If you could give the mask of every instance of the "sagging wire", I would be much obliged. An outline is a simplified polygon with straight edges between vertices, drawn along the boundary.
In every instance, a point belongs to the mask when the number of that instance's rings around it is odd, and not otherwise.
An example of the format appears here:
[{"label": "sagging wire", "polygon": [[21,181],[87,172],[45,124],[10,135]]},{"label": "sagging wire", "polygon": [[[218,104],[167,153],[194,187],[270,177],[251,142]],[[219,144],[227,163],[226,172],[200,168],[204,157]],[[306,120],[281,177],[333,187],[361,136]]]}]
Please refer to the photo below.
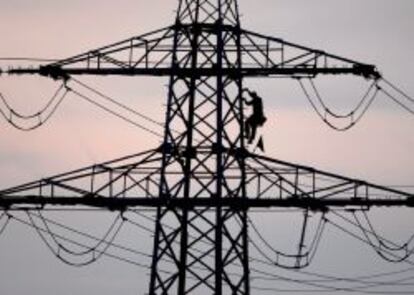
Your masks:
[{"label": "sagging wire", "polygon": [[[321,288],[325,288],[320,290],[301,290],[307,292],[319,292],[327,291],[325,292],[334,291],[352,291],[350,290],[356,291],[361,290],[361,294],[383,294],[386,292],[376,291],[378,292],[363,291],[357,287],[358,289],[346,287],[339,288],[335,288],[324,285],[319,284],[319,282],[315,280],[311,281],[306,281],[293,279],[282,276],[278,276],[273,273],[266,272],[266,273],[258,269],[252,268],[252,272],[259,273],[275,280],[281,280],[300,284],[306,286],[311,286]],[[103,255],[114,259],[141,267],[149,268],[149,266],[141,264],[126,258],[114,255],[110,253],[105,252]],[[80,247],[88,248],[90,247],[72,240],[66,238],[59,234],[59,238],[65,241],[73,244]],[[394,292],[389,292],[386,294],[406,294],[408,293]],[[348,279],[344,278],[337,278],[338,281],[348,281]],[[113,244],[113,248],[118,248],[120,245]],[[126,250],[130,251],[134,253],[137,251],[135,249]],[[34,227],[31,224],[23,221],[27,225]],[[47,230],[38,228],[44,232]],[[148,253],[145,257],[151,257]],[[260,279],[260,277],[254,277],[254,279]],[[269,288],[269,290],[277,290],[273,288]],[[287,292],[291,292],[291,290],[284,290]],[[122,245],[122,249],[124,250],[126,249]],[[252,289],[258,289],[252,286]],[[376,286],[375,282],[372,286]],[[89,237],[91,235],[86,235]]]},{"label": "sagging wire", "polygon": [[[30,212],[26,212],[30,222],[36,230],[41,239],[57,258],[66,264],[77,267],[82,267],[93,263],[100,259],[103,255],[111,246],[122,228],[123,222],[121,214],[118,215],[102,238],[98,240],[94,246],[90,246],[84,250],[78,251],[70,249],[59,241],[59,236],[52,231],[47,221],[39,211],[37,215]],[[75,257],[81,257],[90,256],[81,262],[71,261],[63,256],[65,254]],[[36,223],[33,217],[40,219],[43,226],[44,231],[40,230],[41,228]],[[52,241],[49,241],[47,237],[50,237]]]},{"label": "sagging wire", "polygon": [[[98,254],[102,253],[102,255],[120,261],[146,269],[152,268],[148,265],[117,255],[97,249],[96,251]],[[46,229],[38,227],[36,224],[33,224],[29,221],[24,220],[14,215],[10,215],[10,218],[20,223],[43,233],[48,234]],[[55,234],[55,236],[64,241],[78,247],[88,249],[91,247],[89,246],[69,238],[61,234]],[[112,243],[111,247],[131,252],[132,253],[140,253],[133,249],[132,249]],[[79,231],[71,229],[67,226],[63,226],[64,228],[95,240],[99,240],[99,238],[91,236],[91,235],[79,232]],[[150,256],[148,253],[147,255],[149,258]],[[109,242],[103,242],[106,244]],[[47,221],[51,222],[50,220]]]},{"label": "sagging wire", "polygon": [[[316,87],[315,83],[313,82],[312,78],[308,78],[310,84],[315,97],[319,104],[319,107],[312,97],[310,93],[307,89],[301,78],[297,78],[301,88],[304,92],[305,96],[310,103],[312,107],[317,114],[324,123],[331,128],[337,131],[343,132],[349,130],[362,120],[365,115],[372,104],[377,97],[378,92],[380,88],[377,84],[377,80],[373,81],[355,108],[348,113],[344,114],[336,113],[331,110],[325,103]],[[337,125],[338,124],[332,121],[336,119],[343,120],[348,120],[345,126],[341,127]]]},{"label": "sagging wire", "polygon": [[[349,291],[358,291],[358,289],[343,287],[341,288],[328,286],[319,284],[317,281],[304,281],[302,280],[289,278],[284,276],[280,276],[273,273],[267,272],[252,268],[252,271],[263,275],[267,277],[271,277],[275,280],[280,280],[302,285],[307,286],[311,286],[316,287],[322,289],[316,290],[311,290],[307,289],[302,291],[311,293],[316,292]],[[101,255],[123,262],[136,266],[141,268],[150,269],[150,266],[121,256],[106,252]],[[78,242],[59,234],[58,238],[79,247],[86,248],[90,248],[84,244]],[[138,250],[127,248],[113,243],[113,248],[117,248],[121,247],[122,250],[130,251],[132,253],[136,253]],[[34,228],[37,226],[32,224],[17,217],[13,217],[19,222],[30,227]],[[385,294],[385,292],[378,291],[380,292],[361,291],[361,294]],[[410,293],[394,292],[389,292],[386,294],[408,294]],[[172,272],[161,269],[159,271],[163,273],[172,274]],[[47,234],[46,230],[43,228],[39,228],[37,229]],[[259,290],[260,286],[252,286],[252,289]],[[277,290],[274,288],[267,288],[270,290]],[[82,234],[90,237],[92,236],[86,234]],[[291,292],[291,290],[284,290],[287,292]],[[146,257],[151,257],[148,253]],[[63,227],[68,228],[67,225]],[[75,230],[76,233],[80,233],[79,232]],[[98,252],[101,250],[97,250]]]},{"label": "sagging wire", "polygon": [[[381,238],[377,233],[375,230],[373,225],[369,218],[367,213],[364,211],[362,211],[364,215],[364,217],[370,229],[370,230],[375,236],[381,246],[389,250],[394,251],[399,251],[404,250],[408,251],[408,247],[414,239],[414,235],[411,236],[403,245],[399,246],[386,240]],[[393,245],[391,246],[387,245],[387,243]]]},{"label": "sagging wire", "polygon": [[[110,244],[107,240],[82,232],[81,231],[68,226],[63,224],[44,217],[45,220],[49,223],[57,227],[80,236],[99,242],[102,241],[102,244]],[[114,248],[125,251],[130,253],[148,258],[149,258],[153,257],[151,255],[134,249],[123,246],[114,242],[111,243],[111,248]],[[122,215],[123,221],[127,221],[127,220],[124,215],[123,217]],[[46,232],[46,228],[41,231]],[[59,239],[61,237],[57,235],[56,235]]]},{"label": "sagging wire", "polygon": [[[327,126],[337,131],[346,131],[350,129],[360,122],[377,97],[378,93],[381,92],[401,107],[413,115],[414,115],[414,98],[411,97],[405,92],[383,77],[374,80],[369,87],[362,98],[353,110],[347,113],[343,114],[338,113],[331,110],[324,101],[313,80],[313,78],[308,78],[313,94],[313,96],[302,81],[303,78],[296,78],[307,99],[316,113]],[[408,101],[412,105],[408,105],[384,87],[378,83],[382,82]],[[341,127],[336,124],[333,120],[347,120],[349,121],[345,126]]]},{"label": "sagging wire", "polygon": [[[325,217],[327,219],[327,223],[338,229],[348,235],[371,247],[373,247],[369,240],[367,240],[365,236],[363,237],[360,236],[340,225]],[[380,256],[386,260],[386,261],[393,262],[404,262],[410,265],[414,265],[414,263],[407,259],[410,257],[401,257],[387,250],[383,250],[379,253],[377,252]],[[383,257],[385,252],[388,255],[393,258],[392,260],[388,260],[386,256],[385,257]],[[359,225],[353,224],[351,221],[351,225],[352,224],[360,229]],[[341,215],[337,214],[335,214],[339,216]]]},{"label": "sagging wire", "polygon": [[[302,285],[315,287],[316,283],[318,288],[324,288],[326,289],[314,290],[306,290],[305,292],[313,293],[339,291],[342,289],[342,291],[361,291],[361,294],[394,294],[393,292],[378,292],[362,291],[365,289],[388,285],[399,286],[403,282],[412,279],[411,277],[398,280],[399,281],[364,281],[364,279],[370,279],[404,273],[412,271],[412,268],[407,269],[396,272],[381,273],[353,278],[346,278],[300,270],[294,270],[296,274],[311,276],[320,279],[304,280],[297,280],[293,279],[293,282],[297,283],[301,282]],[[252,281],[258,280],[269,281],[286,281],[291,282],[292,278],[281,276],[252,267],[251,272],[260,275],[252,275]],[[362,286],[345,287],[334,289],[333,288],[319,283],[332,283],[343,282],[360,284]],[[279,267],[272,262],[270,262],[254,257],[250,257],[249,261],[266,265],[272,267]],[[145,226],[141,223],[132,222],[131,220],[127,219],[128,222],[149,233],[149,234],[153,234],[153,230]],[[136,214],[150,222],[154,222],[155,218],[142,214],[134,210],[130,210],[127,212],[132,212]],[[253,287],[252,285],[252,289],[259,290],[259,286]],[[205,253],[201,250],[193,249],[201,253]],[[402,292],[404,293],[397,292],[396,294],[410,294]],[[167,228],[174,229],[166,224],[163,225],[169,227]],[[270,290],[278,290],[274,288],[267,288]],[[282,292],[291,292],[291,290],[285,290]],[[210,244],[209,242],[205,241],[205,243]],[[292,271],[294,269],[286,269]]]},{"label": "sagging wire", "polygon": [[[151,269],[150,265],[141,263],[131,259],[110,253],[105,249],[96,249],[97,257],[98,255],[107,257],[123,262],[142,268]],[[117,244],[112,241],[103,240],[103,244],[110,245],[110,248],[121,250],[150,259],[152,258],[152,255],[118,244]],[[89,234],[84,233],[52,220],[45,218],[47,222],[79,235],[98,241],[102,240],[96,237]],[[49,235],[48,230],[42,227],[37,226],[37,223],[29,222],[17,217],[10,216],[20,223],[35,229],[36,231],[40,231],[42,234]],[[61,240],[74,245],[81,248],[90,249],[90,246],[86,245],[85,244],[67,237],[62,234],[54,234],[57,238]],[[160,268],[158,271],[165,274],[171,275],[175,274],[172,271]],[[187,279],[194,281],[197,281],[194,274]],[[176,265],[174,261],[170,260],[166,260],[166,262]],[[124,222],[128,221],[127,217],[122,219]],[[130,223],[134,225],[138,225],[140,224],[134,223]],[[199,267],[193,267],[196,269],[202,269]],[[230,273],[230,275],[237,275],[234,273]],[[241,277],[241,274],[236,274],[240,277]],[[35,216],[37,214],[32,214]]]},{"label": "sagging wire", "polygon": [[[102,238],[95,245],[89,249],[85,251],[75,251],[68,248],[64,245],[60,243],[51,230],[48,223],[41,212],[39,210],[38,212],[38,216],[41,220],[45,228],[46,229],[53,240],[62,250],[72,255],[77,256],[81,256],[86,255],[94,251],[101,246],[104,242],[105,241],[113,241],[116,235],[119,231],[122,224],[119,224],[115,231],[114,229],[116,225],[121,219],[121,214],[119,214],[111,224],[109,228]],[[108,239],[108,238],[112,232],[113,233],[111,238]],[[32,215],[34,215],[33,212]]]},{"label": "sagging wire", "polygon": [[[399,263],[405,261],[411,256],[414,251],[414,249],[409,250],[408,245],[414,238],[414,236],[409,239],[407,243],[405,243],[401,246],[396,245],[395,243],[391,242],[379,237],[379,236],[374,229],[371,222],[367,215],[364,211],[364,216],[370,230],[365,229],[357,215],[356,212],[352,212],[357,225],[361,230],[365,237],[367,241],[379,256],[385,260],[389,262],[395,263]],[[395,257],[394,259],[386,256],[385,253],[390,252],[401,252],[401,250],[405,252],[403,256],[397,256],[398,258]],[[368,234],[372,234],[378,244],[377,246]],[[393,245],[392,247],[388,246],[385,242]],[[387,250],[384,253],[384,247]]]},{"label": "sagging wire", "polygon": [[[79,97],[115,116],[157,137],[163,138],[163,134],[139,123],[117,112],[92,98],[81,93],[68,86],[68,82],[72,81],[95,94],[114,105],[159,127],[164,128],[164,124],[155,120],[150,117],[123,104],[113,98],[74,78],[70,77],[61,84],[52,97],[42,109],[33,114],[25,115],[18,112],[11,106],[1,92],[0,95],[0,113],[8,123],[18,130],[25,131],[32,131],[44,125],[56,112],[69,92],[76,94]],[[25,123],[26,125],[19,123],[17,120],[31,123]],[[171,130],[176,133],[178,131],[173,130]],[[63,94],[60,93],[64,90]]]},{"label": "sagging wire", "polygon": [[[122,261],[142,267],[150,267],[123,257],[114,255],[108,252],[108,248],[112,248],[150,259],[153,257],[150,254],[134,249],[115,243],[113,238],[106,239],[107,233],[103,238],[99,238],[72,228],[68,226],[43,217],[46,222],[65,230],[89,239],[97,241],[97,244],[93,247],[88,246],[70,239],[60,234],[53,233],[46,226],[40,227],[30,221],[29,225],[35,229],[35,230],[50,236],[53,235],[58,239],[82,248],[87,249],[80,253],[86,253],[92,250],[96,253],[94,261],[90,261],[90,263],[84,264],[74,263],[58,256],[57,257],[65,263],[73,266],[77,266],[81,267],[97,261],[97,259],[104,256],[108,256],[116,259]],[[121,217],[122,221],[121,226],[126,222],[130,224],[152,232],[153,231],[137,223],[133,222],[122,213],[118,215],[113,224],[108,231],[109,233],[117,220]],[[160,272],[168,274],[172,274],[172,272],[161,269]],[[174,261],[166,259],[166,262],[175,265]],[[34,217],[40,218],[42,216],[31,213]],[[106,245],[103,248],[99,249],[98,244]],[[114,232],[115,236],[118,234],[119,230],[117,228]],[[53,251],[54,254],[57,251]],[[196,269],[200,267],[195,267]]]},{"label": "sagging wire", "polygon": [[[305,268],[309,266],[313,260],[317,252],[325,227],[326,222],[323,214],[319,221],[315,234],[310,245],[308,249],[305,253],[302,253],[302,249],[304,248],[303,241],[301,241],[301,245],[299,245],[299,249],[298,254],[287,254],[280,251],[274,248],[263,236],[252,220],[248,216],[248,222],[256,234],[266,247],[276,255],[276,259],[271,258],[251,239],[249,239],[252,244],[261,255],[266,259],[270,261],[277,266],[282,268],[289,269],[300,269]],[[281,258],[296,260],[294,265],[289,265],[281,263]]]},{"label": "sagging wire", "polygon": [[[0,113],[8,122],[11,125],[15,128],[22,131],[31,131],[36,129],[48,122],[50,118],[54,115],[60,106],[67,95],[68,91],[65,87],[66,82],[63,82],[58,88],[43,108],[35,113],[29,115],[25,115],[18,112],[10,105],[4,96],[0,92]],[[26,126],[18,122],[17,120],[27,122]],[[64,90],[62,94],[60,93]]]},{"label": "sagging wire", "polygon": [[[386,248],[386,250],[393,251],[400,251],[404,249],[408,250],[408,246],[414,239],[414,235],[411,236],[404,245],[398,245],[395,243],[385,238],[380,236],[375,230],[366,212],[362,211],[369,228],[368,229],[363,226],[361,222],[357,222],[360,220],[353,221],[346,217],[342,215],[335,212],[334,214],[346,222],[358,228],[363,230],[367,233],[374,236],[374,237],[383,248]],[[351,211],[354,215],[354,219],[357,219],[356,213],[355,211]]]}]

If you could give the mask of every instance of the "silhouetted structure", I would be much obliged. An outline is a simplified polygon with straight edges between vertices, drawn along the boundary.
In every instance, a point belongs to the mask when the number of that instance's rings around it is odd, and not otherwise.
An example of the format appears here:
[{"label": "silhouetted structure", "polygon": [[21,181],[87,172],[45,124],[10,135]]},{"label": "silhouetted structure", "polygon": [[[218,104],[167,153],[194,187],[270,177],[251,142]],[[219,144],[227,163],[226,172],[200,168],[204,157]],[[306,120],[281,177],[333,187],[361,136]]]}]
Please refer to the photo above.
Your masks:
[{"label": "silhouetted structure", "polygon": [[[154,150],[1,191],[0,196],[0,207],[18,209],[28,205],[55,206],[69,206],[84,205],[122,211],[133,206],[149,206],[157,209],[149,294],[215,294],[250,295],[247,212],[252,207],[294,207],[324,212],[331,207],[413,206],[413,195],[384,187],[253,154],[246,148],[243,85],[244,78],[266,76],[299,78],[330,74],[348,74],[371,78],[379,77],[375,67],[242,29],[240,24],[237,0],[180,0],[174,25],[35,69],[10,69],[9,74],[38,74],[62,80],[75,75],[119,75],[132,76],[145,75],[169,77],[168,104],[163,144]],[[376,197],[378,191],[389,193],[388,199]],[[240,272],[240,276],[233,276],[235,268]],[[249,138],[254,137],[253,126]],[[261,125],[257,121],[247,124]]]}]

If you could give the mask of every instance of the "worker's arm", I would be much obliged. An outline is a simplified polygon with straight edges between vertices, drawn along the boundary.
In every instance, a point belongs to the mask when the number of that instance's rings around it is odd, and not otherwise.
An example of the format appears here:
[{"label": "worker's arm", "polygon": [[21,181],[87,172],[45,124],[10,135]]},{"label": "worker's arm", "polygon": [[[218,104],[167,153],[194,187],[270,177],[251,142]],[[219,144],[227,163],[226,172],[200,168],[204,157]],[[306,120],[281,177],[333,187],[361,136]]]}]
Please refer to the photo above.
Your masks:
[{"label": "worker's arm", "polygon": [[[243,101],[247,104],[245,105],[252,105],[253,101],[253,99],[249,101],[244,97],[242,97]],[[250,97],[252,96],[252,92],[247,88],[244,88],[243,91],[244,93],[244,91],[248,93]]]}]

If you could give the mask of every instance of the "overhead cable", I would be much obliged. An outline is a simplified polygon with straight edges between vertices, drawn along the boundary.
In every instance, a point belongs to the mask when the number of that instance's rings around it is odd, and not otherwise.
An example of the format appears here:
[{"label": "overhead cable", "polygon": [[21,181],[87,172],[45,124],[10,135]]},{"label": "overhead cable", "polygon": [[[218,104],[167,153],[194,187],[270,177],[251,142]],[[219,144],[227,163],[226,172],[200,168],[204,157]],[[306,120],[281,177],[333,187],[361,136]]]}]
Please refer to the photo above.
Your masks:
[{"label": "overhead cable", "polygon": [[162,137],[162,134],[134,121],[134,120],[131,119],[114,111],[100,103],[97,102],[91,98],[83,94],[78,91],[68,87],[67,89],[71,92],[75,94],[79,97],[94,105],[111,114],[143,130],[157,137]]},{"label": "overhead cable", "polygon": [[116,105],[121,108],[134,114],[149,122],[164,128],[164,124],[155,120],[148,116],[143,113],[129,107],[124,104],[121,103],[112,97],[109,96],[88,85],[83,82],[79,81],[79,80],[72,77],[71,80],[75,82],[85,88]]},{"label": "overhead cable", "polygon": [[[255,243],[253,239],[249,239],[258,252],[267,259],[271,261],[279,267],[283,268],[292,269],[301,269],[309,266],[316,254],[325,226],[325,218],[321,217],[316,230],[308,251],[304,253],[292,254],[287,254],[280,251],[271,246],[269,242],[265,239],[256,226],[250,218],[248,218],[248,222],[256,234],[263,243],[269,249],[276,255],[276,259],[272,259],[261,250],[259,246]],[[295,259],[296,264],[292,265],[288,265],[280,263],[280,257],[290,259]],[[303,259],[306,262],[302,263]]]},{"label": "overhead cable", "polygon": [[[33,213],[27,212],[27,214],[31,223],[36,230],[40,237],[46,245],[57,258],[66,264],[73,266],[80,267],[88,265],[93,263],[99,260],[107,251],[114,241],[120,230],[122,226],[121,222],[114,231],[115,225],[119,218],[117,218],[108,231],[100,241],[93,247],[89,247],[85,250],[77,251],[70,249],[59,241],[60,239],[58,235],[52,232],[48,224],[45,220],[42,215],[38,215],[43,223],[43,227],[44,231],[38,226],[37,226],[33,216],[36,216]],[[75,256],[85,257],[82,262],[75,261],[72,257],[77,257]],[[72,259],[64,257],[63,252],[70,255]],[[55,248],[53,245],[48,239],[47,237],[51,238],[55,245]],[[113,230],[113,235],[107,240],[108,236]],[[104,245],[103,248],[99,246]]]},{"label": "overhead cable", "polygon": [[[359,288],[357,289],[366,288],[374,288],[374,287],[390,285],[396,286],[400,286],[402,282],[413,278],[406,278],[395,281],[388,280],[386,281],[367,281],[370,279],[384,277],[401,274],[412,271],[413,268],[406,269],[398,271],[371,274],[352,278],[340,277],[312,272],[299,269],[284,268],[288,271],[294,271],[294,274],[304,275],[318,278],[319,279],[305,280],[301,279],[301,281],[308,283],[337,283],[341,282],[350,283],[356,283],[359,285],[352,288]],[[258,273],[262,275],[252,275],[252,280],[267,280],[269,279],[273,281],[284,280],[284,277],[279,277],[276,279],[271,273],[263,274],[258,268],[253,268],[251,273]],[[251,255],[249,259],[252,262],[263,264],[276,269],[280,269],[279,266],[274,263],[274,260],[265,254],[268,258],[266,261],[255,257]],[[128,222],[142,229],[149,234],[153,234],[153,230],[145,226],[141,223],[132,222],[131,220],[127,219]],[[150,222],[154,222],[155,218],[137,212],[137,210],[129,210],[129,212],[133,212],[137,214]],[[257,249],[258,245],[254,243],[253,247]],[[327,291],[332,292],[329,288]],[[381,295],[385,293],[377,293]],[[164,226],[168,226],[165,223]],[[376,292],[371,294],[377,294]],[[250,242],[255,241],[251,240]]]},{"label": "overhead cable", "polygon": [[[31,131],[40,127],[49,121],[49,120],[56,112],[61,105],[66,96],[68,92],[63,83],[55,92],[53,96],[51,97],[43,108],[35,113],[28,115],[26,115],[16,111],[8,102],[0,92],[0,113],[8,122],[11,125],[15,128],[22,131]],[[25,124],[20,123],[25,121]]]},{"label": "overhead cable", "polygon": [[[128,258],[123,257],[107,252],[103,252],[102,255],[120,261],[137,266],[141,268],[149,269],[151,268],[149,265],[138,262]],[[11,219],[29,227],[42,232],[46,235],[47,233],[46,229],[40,228],[30,222],[9,213]],[[69,243],[81,248],[88,249],[91,247],[82,243],[74,240],[62,234],[56,234],[57,237],[62,240]],[[95,251],[99,254],[103,251],[99,250]]]},{"label": "overhead cable", "polygon": [[[347,229],[343,226],[342,226],[337,223],[333,222],[331,219],[327,219],[327,223],[338,229],[344,233],[369,246],[372,247],[372,244],[363,237],[360,236]],[[402,257],[398,256],[398,255],[386,250],[382,250],[382,254],[385,253],[396,260],[397,260],[401,259],[401,262],[404,262],[411,265],[414,265],[414,262],[412,262],[406,258],[402,259]]]},{"label": "overhead cable", "polygon": [[402,108],[411,114],[414,115],[414,102],[412,106],[409,106],[405,103],[404,103],[397,98],[397,97],[393,95],[388,91],[383,88],[384,87],[379,87],[379,90],[389,98],[397,104]]},{"label": "overhead cable", "polygon": [[414,103],[414,98],[409,96],[406,92],[402,90],[394,84],[392,83],[388,80],[383,77],[380,79],[383,81],[393,89],[403,96],[412,103]]},{"label": "overhead cable", "polygon": [[[311,78],[309,78],[309,83],[310,83],[315,96],[320,106],[318,107],[312,96],[301,79],[299,77],[298,81],[307,99],[310,103],[312,107],[317,114],[324,123],[332,129],[343,132],[349,130],[361,121],[376,98],[378,93],[379,89],[378,87],[374,87],[376,82],[374,81],[369,87],[360,101],[357,105],[350,113],[344,114],[335,113],[328,108],[325,103],[322,99],[320,94]],[[345,126],[338,126],[336,122],[333,121],[336,119],[344,119],[348,120]]]}]

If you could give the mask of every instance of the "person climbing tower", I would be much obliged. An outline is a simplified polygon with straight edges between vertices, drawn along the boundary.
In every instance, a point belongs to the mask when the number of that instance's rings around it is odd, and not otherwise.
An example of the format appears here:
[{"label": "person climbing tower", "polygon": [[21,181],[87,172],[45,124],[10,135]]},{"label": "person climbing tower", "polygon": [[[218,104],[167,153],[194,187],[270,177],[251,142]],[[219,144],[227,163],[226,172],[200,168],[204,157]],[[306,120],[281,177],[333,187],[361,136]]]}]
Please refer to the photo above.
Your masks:
[{"label": "person climbing tower", "polygon": [[251,98],[251,102],[244,98],[246,105],[252,106],[252,113],[249,118],[245,122],[245,136],[247,140],[248,138],[248,143],[251,144],[255,138],[257,132],[257,128],[263,126],[267,119],[264,115],[263,105],[262,98],[258,96],[255,91],[251,91],[245,87],[242,92],[246,91]]}]

